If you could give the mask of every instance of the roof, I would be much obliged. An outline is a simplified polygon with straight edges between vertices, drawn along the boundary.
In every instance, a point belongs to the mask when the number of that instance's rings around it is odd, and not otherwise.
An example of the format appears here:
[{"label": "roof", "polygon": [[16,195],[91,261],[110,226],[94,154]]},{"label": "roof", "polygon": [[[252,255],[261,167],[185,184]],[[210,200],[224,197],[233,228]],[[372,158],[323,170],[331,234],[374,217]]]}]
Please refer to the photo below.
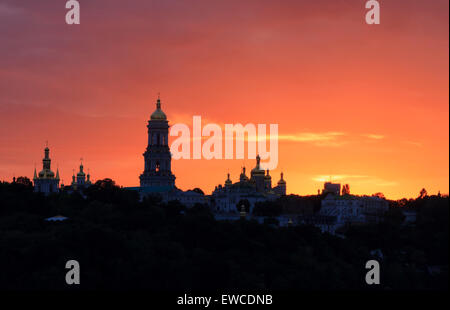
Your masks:
[{"label": "roof", "polygon": [[47,221],[63,221],[69,218],[61,215],[57,215],[55,216],[44,219]]}]

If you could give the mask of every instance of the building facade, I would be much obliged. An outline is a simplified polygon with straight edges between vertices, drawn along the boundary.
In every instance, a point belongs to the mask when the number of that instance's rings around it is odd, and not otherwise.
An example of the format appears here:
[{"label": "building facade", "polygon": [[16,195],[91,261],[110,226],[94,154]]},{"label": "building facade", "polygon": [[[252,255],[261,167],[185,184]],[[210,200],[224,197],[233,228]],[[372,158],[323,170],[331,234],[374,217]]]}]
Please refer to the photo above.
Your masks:
[{"label": "building facade", "polygon": [[259,154],[256,158],[256,165],[251,171],[250,179],[246,174],[246,168],[243,166],[238,182],[233,183],[230,178],[230,174],[227,175],[227,178],[223,186],[221,185],[216,186],[210,198],[210,201],[213,212],[229,214],[236,214],[240,212],[240,204],[244,202],[248,203],[249,213],[252,213],[256,203],[270,200],[274,200],[281,196],[286,195],[286,182],[283,178],[283,174],[282,172],[276,187],[272,187],[272,179],[268,170],[266,172],[260,168],[260,158]]},{"label": "building facade", "polygon": [[75,177],[75,172],[74,175],[73,173],[71,186],[72,190],[81,190],[88,187],[92,185],[89,172],[86,174],[84,171],[84,167],[82,162],[81,161],[79,168],[79,170]]},{"label": "building facade", "polygon": [[388,202],[382,198],[374,196],[354,196],[350,195],[340,196],[332,194],[328,194],[321,202],[321,208],[318,214],[325,216],[332,216],[336,218],[336,226],[338,227],[347,224],[364,224],[378,222],[381,220],[384,214],[388,209]]}]

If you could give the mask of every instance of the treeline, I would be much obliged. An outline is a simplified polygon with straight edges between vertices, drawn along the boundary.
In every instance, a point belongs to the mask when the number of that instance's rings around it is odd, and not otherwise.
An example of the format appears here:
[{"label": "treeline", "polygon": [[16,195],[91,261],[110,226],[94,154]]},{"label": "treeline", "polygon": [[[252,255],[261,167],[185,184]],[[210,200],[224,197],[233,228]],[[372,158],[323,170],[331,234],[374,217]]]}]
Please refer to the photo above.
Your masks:
[{"label": "treeline", "polygon": [[[250,221],[216,221],[207,206],[201,205],[188,209],[177,202],[162,203],[160,199],[151,198],[140,201],[136,192],[122,189],[106,178],[81,193],[64,192],[48,196],[32,192],[31,184],[13,183],[0,183],[0,290],[33,289],[75,289],[65,284],[65,263],[70,259],[78,260],[81,268],[81,284],[77,289],[152,289],[156,290],[197,289],[260,289],[283,290],[337,289],[375,289],[365,284],[365,263],[375,255],[370,253],[378,248],[384,256],[380,260],[382,281],[379,289],[448,289],[448,197],[430,198],[418,208],[420,215],[416,226],[404,226],[400,221],[388,220],[377,225],[350,228],[344,238],[323,234],[315,228],[306,226],[279,228]],[[61,222],[49,222],[44,219],[60,214],[69,218]],[[296,198],[287,198],[287,206]]]}]

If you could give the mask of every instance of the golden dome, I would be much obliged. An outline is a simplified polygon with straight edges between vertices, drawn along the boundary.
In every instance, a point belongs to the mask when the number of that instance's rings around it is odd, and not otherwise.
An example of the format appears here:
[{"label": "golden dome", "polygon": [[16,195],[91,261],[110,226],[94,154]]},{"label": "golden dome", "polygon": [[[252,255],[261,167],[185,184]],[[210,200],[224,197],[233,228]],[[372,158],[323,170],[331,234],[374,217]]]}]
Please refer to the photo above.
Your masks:
[{"label": "golden dome", "polygon": [[41,171],[40,171],[38,175],[39,175],[39,178],[53,178],[54,176],[54,172],[50,170],[46,169],[45,169]]},{"label": "golden dome", "polygon": [[156,105],[157,107],[155,111],[151,114],[151,120],[167,120],[167,118],[165,114],[161,109],[161,102],[159,98],[158,97]]}]

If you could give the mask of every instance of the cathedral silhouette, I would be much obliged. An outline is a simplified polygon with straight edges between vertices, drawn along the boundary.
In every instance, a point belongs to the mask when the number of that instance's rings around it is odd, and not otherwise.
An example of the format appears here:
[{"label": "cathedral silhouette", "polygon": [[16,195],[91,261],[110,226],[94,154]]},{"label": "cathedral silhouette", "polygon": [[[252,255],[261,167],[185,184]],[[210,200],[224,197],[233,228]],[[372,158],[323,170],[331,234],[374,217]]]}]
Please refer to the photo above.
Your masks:
[{"label": "cathedral silhouette", "polygon": [[258,155],[256,159],[256,165],[251,171],[250,178],[246,176],[244,166],[238,182],[233,184],[229,174],[224,186],[220,185],[216,186],[212,194],[206,196],[196,191],[183,191],[177,188],[175,184],[175,176],[171,170],[171,157],[170,148],[168,143],[169,129],[169,123],[166,115],[161,108],[161,100],[159,96],[156,102],[156,109],[151,115],[147,125],[148,133],[148,138],[147,147],[144,153],[144,170],[140,177],[140,186],[127,188],[139,191],[141,197],[149,195],[160,195],[164,201],[178,200],[183,204],[187,206],[192,206],[197,203],[204,204],[208,204],[215,212],[222,213],[238,213],[239,207],[236,205],[246,199],[249,205],[249,211],[251,212],[256,203],[261,201],[274,200],[281,196],[286,195],[286,182],[283,178],[283,172],[276,187],[272,187],[272,181],[269,171],[265,171],[260,168],[260,156]]},{"label": "cathedral silhouette", "polygon": [[[189,207],[198,204],[208,204],[212,210],[218,213],[236,213],[240,210],[238,204],[245,200],[248,204],[248,211],[251,212],[257,202],[274,200],[281,196],[286,195],[286,182],[283,178],[283,172],[276,186],[272,188],[272,178],[268,172],[260,169],[260,155],[256,159],[256,166],[251,170],[250,179],[246,174],[246,170],[243,166],[238,182],[232,183],[229,173],[224,185],[217,185],[211,195],[206,195],[200,190],[191,190],[183,191],[176,187],[175,182],[176,178],[171,169],[171,161],[172,157],[168,141],[169,133],[169,122],[166,115],[162,109],[159,95],[156,102],[156,109],[151,115],[147,125],[147,131],[148,135],[147,146],[143,154],[144,160],[144,170],[139,177],[140,183],[139,187],[126,187],[125,189],[138,191],[141,198],[151,195],[159,195],[164,202],[176,200]],[[60,179],[58,169],[56,175],[50,168],[51,160],[49,156],[49,149],[47,145],[43,161],[43,170],[37,174],[35,168],[34,177],[34,191],[47,194],[58,192]],[[60,185],[64,190],[81,192],[92,184],[89,173],[85,175],[83,163],[81,163],[79,171],[76,176],[74,171],[71,186]]]}]

